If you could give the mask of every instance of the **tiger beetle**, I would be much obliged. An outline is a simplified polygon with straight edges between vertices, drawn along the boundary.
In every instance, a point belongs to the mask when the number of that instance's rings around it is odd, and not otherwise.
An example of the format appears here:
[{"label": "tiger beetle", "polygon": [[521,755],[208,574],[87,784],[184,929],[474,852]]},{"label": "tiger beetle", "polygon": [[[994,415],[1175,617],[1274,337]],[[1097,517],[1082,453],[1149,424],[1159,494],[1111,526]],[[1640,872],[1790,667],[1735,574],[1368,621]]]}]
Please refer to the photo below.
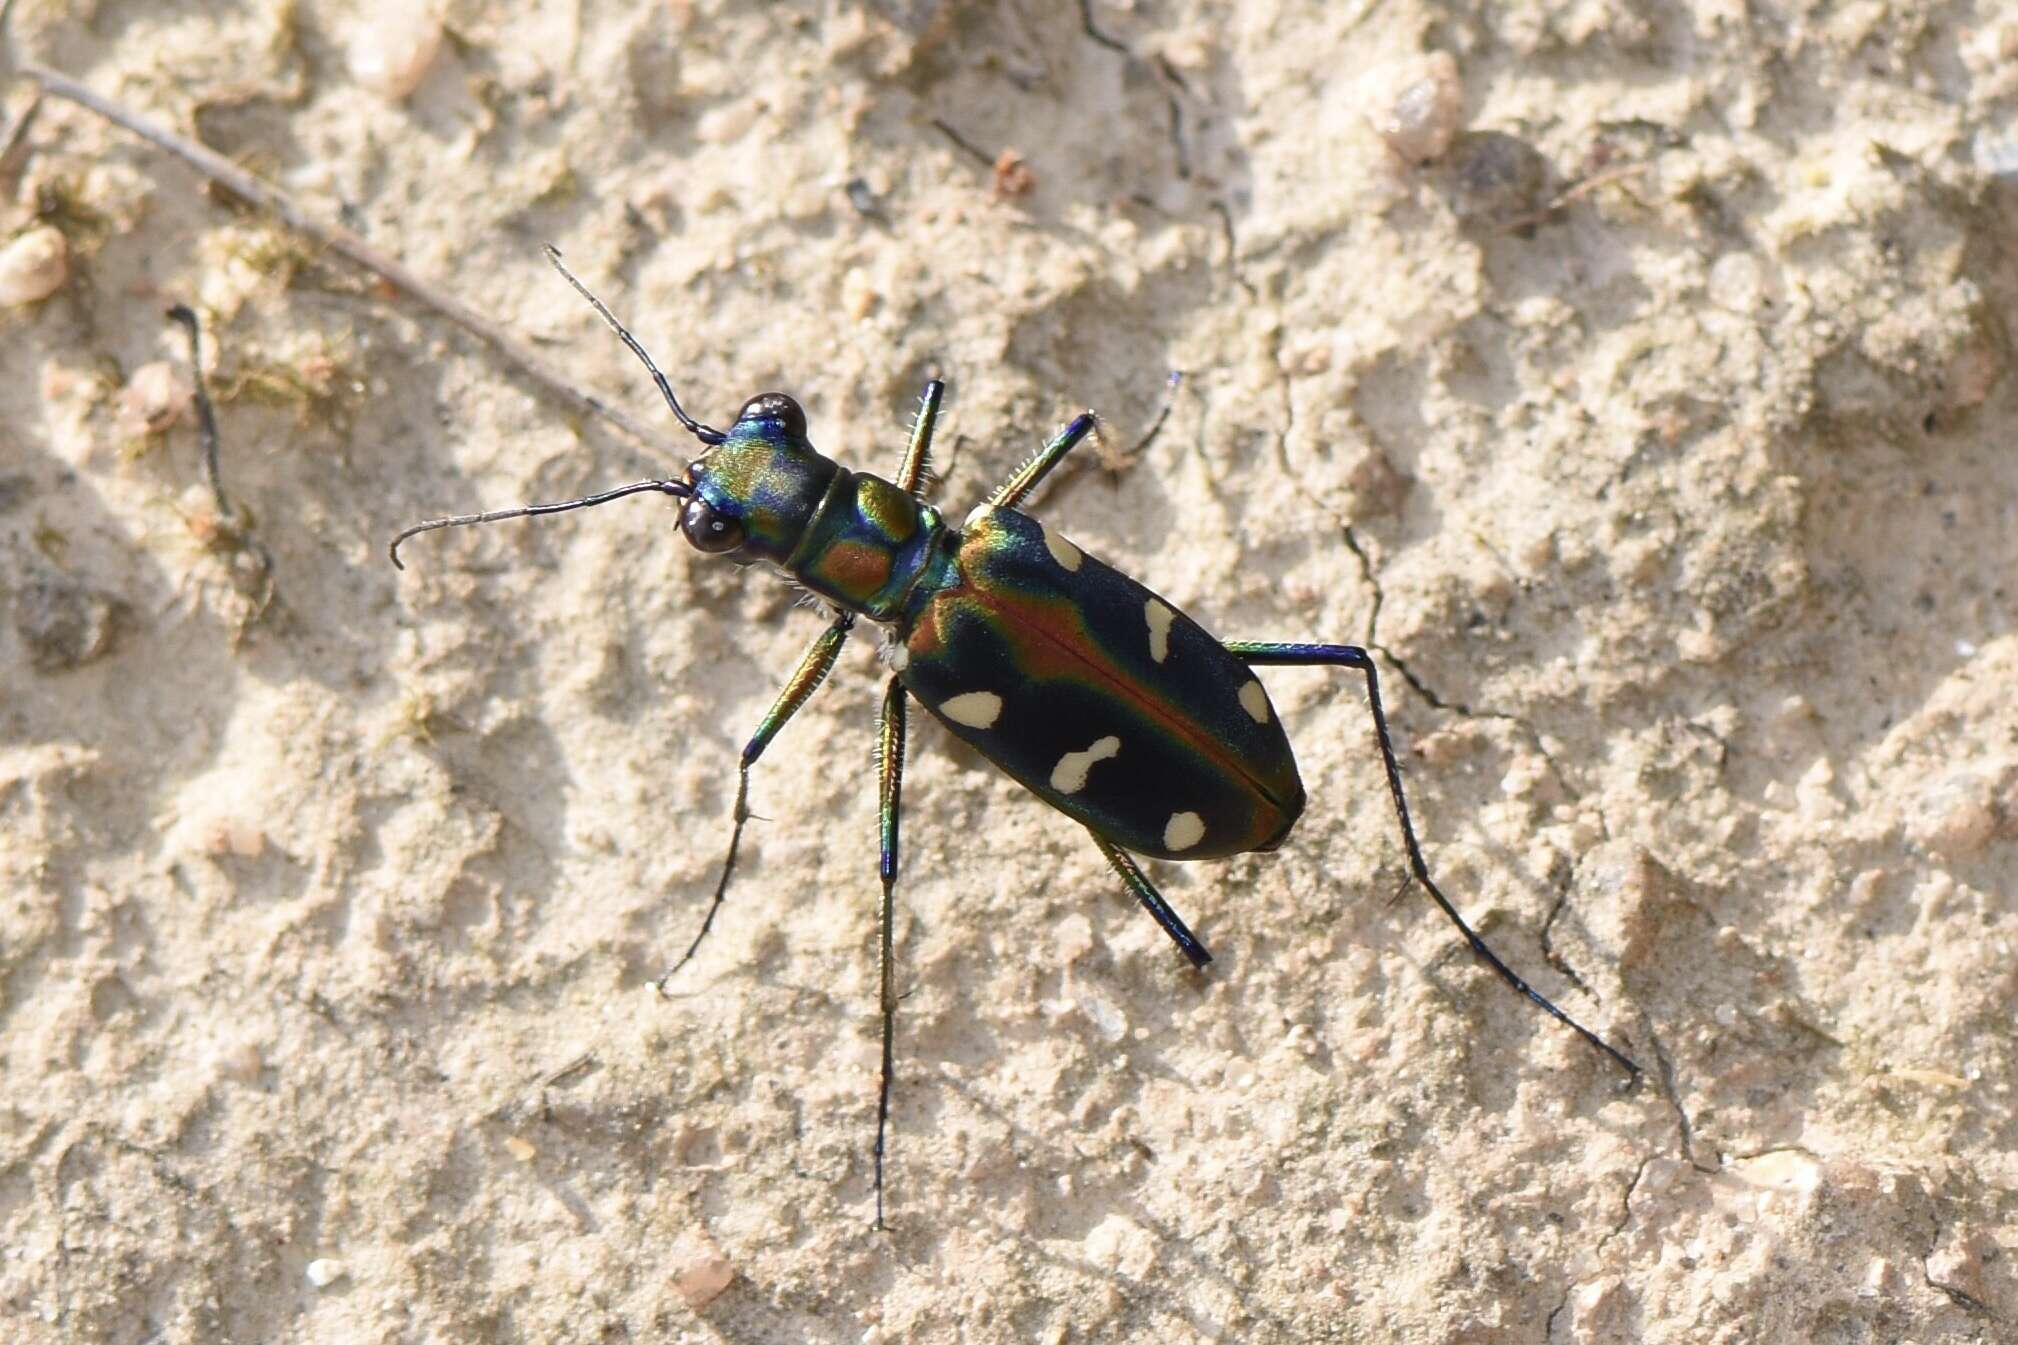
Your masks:
[{"label": "tiger beetle", "polygon": [[1370,653],[1356,645],[1217,639],[1170,603],[1017,508],[1096,424],[1093,412],[1081,413],[954,527],[920,493],[945,385],[929,380],[894,481],[845,469],[812,448],[802,407],[781,392],[752,397],[726,432],[693,420],[639,342],[547,247],[547,258],[646,367],[675,419],[705,447],[680,479],[648,479],[576,499],[436,519],[405,529],[388,547],[395,567],[401,543],[423,531],[571,511],[646,492],[680,500],[679,530],[698,551],[766,565],[814,595],[829,619],[742,750],[729,849],[698,935],[658,984],[660,988],[694,956],[723,903],[747,820],[750,769],[827,676],[859,618],[883,625],[890,671],[879,718],[881,1068],[874,1153],[875,1228],[883,1228],[884,1167],[894,1056],[893,898],[899,858],[900,791],[910,698],[1028,790],[1086,828],[1109,867],[1196,969],[1212,957],[1137,864],[1136,855],[1169,860],[1216,859],[1280,846],[1307,801],[1290,744],[1255,667],[1330,666],[1364,674],[1374,733],[1411,872],[1481,960],[1512,988],[1639,1080],[1640,1066],[1529,987],[1466,922],[1432,879],[1414,831]]}]

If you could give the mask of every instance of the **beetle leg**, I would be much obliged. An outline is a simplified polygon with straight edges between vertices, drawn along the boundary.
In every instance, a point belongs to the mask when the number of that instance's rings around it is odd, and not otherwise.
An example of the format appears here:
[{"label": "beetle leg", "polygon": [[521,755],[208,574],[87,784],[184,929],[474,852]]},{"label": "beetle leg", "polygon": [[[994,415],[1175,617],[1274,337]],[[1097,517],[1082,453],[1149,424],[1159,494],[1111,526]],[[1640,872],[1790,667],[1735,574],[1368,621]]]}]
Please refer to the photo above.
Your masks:
[{"label": "beetle leg", "polygon": [[740,840],[749,817],[748,790],[751,768],[785,725],[825,679],[836,660],[856,617],[850,612],[840,612],[810,646],[742,752],[731,839],[709,908],[699,931],[687,950],[655,983],[662,994],[668,981],[692,959],[721,907],[736,861]]},{"label": "beetle leg", "polygon": [[1364,672],[1377,742],[1412,874],[1464,936],[1472,951],[1518,993],[1567,1026],[1626,1070],[1636,1085],[1642,1072],[1638,1065],[1553,1004],[1504,963],[1463,918],[1432,879],[1412,825],[1401,776],[1380,694],[1375,663],[1367,650],[1358,646],[1252,641],[1224,641],[1225,649],[1251,666],[1337,666]]},{"label": "beetle leg", "polygon": [[990,497],[988,503],[995,507],[1013,508],[1019,504],[1068,453],[1095,428],[1096,416],[1090,409],[1076,417],[1052,440],[1027,462],[1013,473]]},{"label": "beetle leg", "polygon": [[900,490],[914,494],[918,492],[929,469],[930,446],[945,387],[943,380],[934,377],[926,384],[920,399],[920,405],[907,446],[906,452],[894,481]]},{"label": "beetle leg", "polygon": [[875,1229],[883,1229],[884,1162],[894,1066],[894,1019],[897,1005],[893,953],[894,885],[898,866],[899,808],[907,722],[905,691],[897,676],[888,680],[879,723],[877,750],[879,769],[879,832],[881,895],[879,942],[881,1025],[881,1069],[874,1154]]},{"label": "beetle leg", "polygon": [[1162,896],[1130,855],[1089,828],[1089,832],[1109,864],[1149,914],[1175,943],[1194,968],[1203,969],[1212,959],[1209,952]]}]

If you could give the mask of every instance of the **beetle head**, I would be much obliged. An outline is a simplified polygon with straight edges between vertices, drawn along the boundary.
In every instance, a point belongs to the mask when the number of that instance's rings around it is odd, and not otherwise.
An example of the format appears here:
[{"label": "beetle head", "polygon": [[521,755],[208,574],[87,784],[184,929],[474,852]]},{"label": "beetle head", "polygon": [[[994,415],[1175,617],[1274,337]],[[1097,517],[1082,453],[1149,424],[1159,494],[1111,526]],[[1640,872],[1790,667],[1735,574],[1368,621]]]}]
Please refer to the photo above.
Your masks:
[{"label": "beetle head", "polygon": [[807,440],[805,414],[795,399],[775,391],[748,400],[730,429],[689,466],[686,478],[693,492],[682,508],[681,532],[695,548],[713,554],[737,554],[739,559],[785,564],[816,511],[839,467],[815,451]]},{"label": "beetle head", "polygon": [[548,260],[589,303],[645,367],[676,420],[707,448],[688,466],[684,480],[650,479],[572,500],[436,518],[405,529],[392,540],[388,552],[394,567],[403,568],[398,549],[410,536],[439,529],[565,512],[648,491],[682,501],[680,528],[688,541],[701,551],[785,566],[817,511],[840,467],[816,452],[807,441],[805,415],[796,401],[782,393],[763,394],[748,401],[727,433],[695,420],[683,409],[664,375],[629,331],[563,264],[557,249],[547,247]]}]

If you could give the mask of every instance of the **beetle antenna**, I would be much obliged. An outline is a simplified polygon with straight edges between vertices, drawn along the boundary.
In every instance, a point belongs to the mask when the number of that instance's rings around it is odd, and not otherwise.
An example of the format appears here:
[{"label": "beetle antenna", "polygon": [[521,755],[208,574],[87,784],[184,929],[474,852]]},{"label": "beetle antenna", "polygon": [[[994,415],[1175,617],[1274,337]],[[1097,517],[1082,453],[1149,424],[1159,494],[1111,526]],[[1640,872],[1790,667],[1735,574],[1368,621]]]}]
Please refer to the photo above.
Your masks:
[{"label": "beetle antenna", "polygon": [[421,533],[452,527],[486,523],[517,518],[540,516],[594,506],[634,494],[652,492],[669,495],[682,500],[693,497],[693,488],[680,480],[649,479],[564,502],[537,504],[441,518],[419,523],[400,532],[388,545],[389,558],[396,569],[406,569],[399,555],[399,548],[407,539]]},{"label": "beetle antenna", "polygon": [[675,417],[691,434],[710,446],[723,442],[726,436],[723,432],[696,421],[681,407],[667,380],[641,345],[603,302],[566,268],[559,250],[549,243],[543,248],[547,259],[582,297],[587,300],[630,350],[645,366]]}]

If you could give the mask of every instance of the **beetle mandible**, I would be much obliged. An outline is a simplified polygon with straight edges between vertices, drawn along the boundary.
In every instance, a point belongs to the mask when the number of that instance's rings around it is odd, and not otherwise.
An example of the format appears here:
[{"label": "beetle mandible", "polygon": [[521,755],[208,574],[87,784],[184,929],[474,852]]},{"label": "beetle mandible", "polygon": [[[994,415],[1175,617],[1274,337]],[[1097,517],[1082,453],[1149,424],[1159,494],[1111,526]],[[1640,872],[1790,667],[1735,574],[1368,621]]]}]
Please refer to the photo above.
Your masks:
[{"label": "beetle mandible", "polygon": [[781,392],[751,398],[726,432],[693,420],[639,342],[547,247],[547,257],[646,367],[676,420],[705,446],[680,479],[652,478],[573,500],[434,519],[406,529],[388,547],[395,567],[401,543],[423,531],[568,511],[646,492],[680,500],[680,531],[698,551],[769,565],[816,596],[830,617],[742,751],[731,840],[701,929],[659,987],[693,957],[723,903],[747,819],[750,768],[829,673],[858,618],[885,626],[890,672],[879,719],[881,1069],[874,1154],[875,1228],[884,1227],[883,1180],[894,1055],[893,901],[899,854],[899,806],[909,698],[1039,798],[1083,825],[1115,874],[1196,969],[1212,958],[1133,858],[1210,859],[1279,847],[1307,801],[1288,738],[1253,668],[1324,665],[1363,673],[1378,748],[1411,872],[1484,963],[1513,988],[1639,1080],[1640,1067],[1528,985],[1467,923],[1432,878],[1415,835],[1370,653],[1361,646],[1217,639],[1159,595],[1089,555],[1018,506],[1096,425],[1093,412],[1081,413],[954,527],[920,495],[944,385],[928,382],[895,480],[850,471],[812,449],[802,408]]}]

